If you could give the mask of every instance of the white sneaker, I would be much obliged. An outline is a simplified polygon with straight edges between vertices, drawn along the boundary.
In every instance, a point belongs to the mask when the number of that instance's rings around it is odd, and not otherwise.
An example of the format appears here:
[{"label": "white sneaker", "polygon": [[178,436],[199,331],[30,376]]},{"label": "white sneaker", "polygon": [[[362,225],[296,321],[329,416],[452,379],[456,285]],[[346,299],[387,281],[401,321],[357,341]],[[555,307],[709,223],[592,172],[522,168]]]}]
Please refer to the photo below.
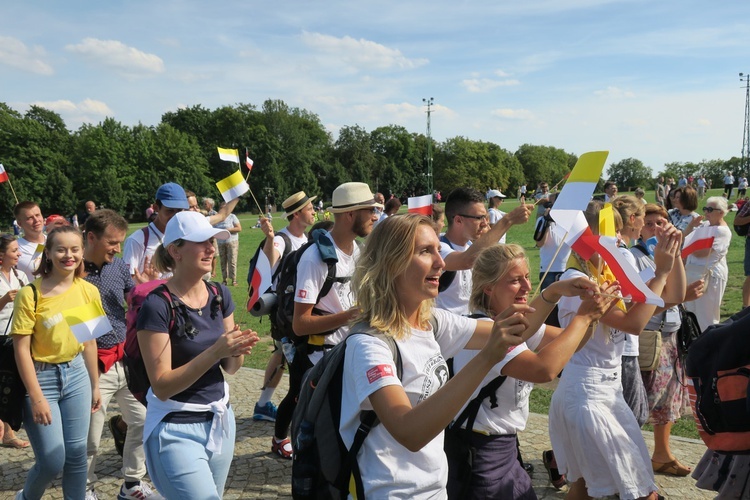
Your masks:
[{"label": "white sneaker", "polygon": [[142,481],[131,488],[126,488],[124,483],[123,484],[117,497],[118,500],[143,500],[147,499],[154,500],[166,500],[160,494],[152,489],[148,483]]},{"label": "white sneaker", "polygon": [[98,500],[98,497],[94,489],[92,488],[91,488],[86,490],[85,500]]}]

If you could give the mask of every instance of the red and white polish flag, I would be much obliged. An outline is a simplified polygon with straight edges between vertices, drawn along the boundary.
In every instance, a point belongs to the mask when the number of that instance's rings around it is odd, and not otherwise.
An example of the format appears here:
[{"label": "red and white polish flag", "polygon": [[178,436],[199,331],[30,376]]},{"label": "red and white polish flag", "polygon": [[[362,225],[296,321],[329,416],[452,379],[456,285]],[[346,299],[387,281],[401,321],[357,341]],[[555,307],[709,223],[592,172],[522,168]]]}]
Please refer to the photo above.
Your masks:
[{"label": "red and white polish flag", "polygon": [[718,233],[719,226],[707,226],[700,226],[693,230],[685,239],[681,255],[681,259],[686,259],[689,255],[698,250],[708,249],[712,247],[716,236]]},{"label": "red and white polish flag", "polygon": [[408,213],[416,213],[428,216],[432,216],[432,195],[422,195],[424,196],[410,197],[408,199]]}]

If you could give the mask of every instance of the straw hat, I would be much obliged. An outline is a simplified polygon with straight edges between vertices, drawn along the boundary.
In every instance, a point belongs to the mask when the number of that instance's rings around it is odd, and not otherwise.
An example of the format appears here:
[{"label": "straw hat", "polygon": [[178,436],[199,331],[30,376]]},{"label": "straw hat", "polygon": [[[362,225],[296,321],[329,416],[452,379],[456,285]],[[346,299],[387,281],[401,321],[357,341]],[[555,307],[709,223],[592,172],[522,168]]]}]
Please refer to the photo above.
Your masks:
[{"label": "straw hat", "polygon": [[352,211],[365,208],[378,208],[383,209],[383,205],[375,201],[374,196],[369,187],[366,183],[356,182],[348,182],[337,187],[334,191],[332,197],[332,205],[328,210],[332,213],[340,213]]},{"label": "straw hat", "polygon": [[285,218],[291,215],[300,210],[306,206],[308,202],[311,202],[317,198],[316,196],[309,198],[303,190],[294,194],[289,197],[282,203],[282,207],[285,212],[282,216]]}]

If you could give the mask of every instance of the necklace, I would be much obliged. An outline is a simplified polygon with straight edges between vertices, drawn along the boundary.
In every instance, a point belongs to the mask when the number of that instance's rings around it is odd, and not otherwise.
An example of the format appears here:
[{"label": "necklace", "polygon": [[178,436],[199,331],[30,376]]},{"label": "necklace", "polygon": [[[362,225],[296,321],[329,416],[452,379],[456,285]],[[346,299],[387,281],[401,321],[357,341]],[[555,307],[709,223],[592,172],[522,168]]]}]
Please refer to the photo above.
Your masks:
[{"label": "necklace", "polygon": [[188,302],[183,294],[176,291],[176,290],[172,289],[172,291],[177,298],[187,307],[194,311],[200,316],[202,316],[203,312],[202,310],[202,306],[195,307]]}]

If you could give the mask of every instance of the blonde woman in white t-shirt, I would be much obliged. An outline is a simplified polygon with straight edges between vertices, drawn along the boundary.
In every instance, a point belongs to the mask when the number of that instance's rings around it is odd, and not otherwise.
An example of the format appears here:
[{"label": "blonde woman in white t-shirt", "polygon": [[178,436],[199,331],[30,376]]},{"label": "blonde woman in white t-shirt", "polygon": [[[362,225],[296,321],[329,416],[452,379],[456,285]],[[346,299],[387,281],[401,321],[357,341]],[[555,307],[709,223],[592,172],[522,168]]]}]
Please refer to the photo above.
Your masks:
[{"label": "blonde woman in white t-shirt", "polygon": [[[507,377],[495,392],[496,401],[486,397],[482,402],[468,438],[475,451],[470,477],[460,473],[461,465],[449,457],[449,498],[466,498],[461,492],[468,493],[469,498],[537,499],[530,478],[517,457],[517,433],[525,428],[529,412],[529,396],[534,383],[549,382],[556,377],[573,354],[584,345],[590,336],[591,327],[613,304],[613,298],[585,293],[577,313],[565,329],[543,324],[527,341],[510,349],[504,360],[493,367],[480,385],[484,387],[500,376]],[[485,316],[479,320],[490,321],[497,313],[517,304],[527,304],[531,287],[528,259],[522,247],[515,244],[502,245],[498,244],[482,251],[475,262],[472,273],[472,289],[470,305],[474,317]],[[576,295],[581,292],[576,279],[555,282],[541,292],[541,300],[554,305],[562,295]],[[454,359],[454,370],[459,374],[476,355],[476,351],[462,350]],[[606,285],[604,291],[611,296],[619,292],[619,284]],[[466,429],[466,423],[455,422],[462,427]],[[476,389],[472,398],[480,393]]]},{"label": "blonde woman in white t-shirt", "polygon": [[[387,218],[378,225],[367,239],[352,280],[352,286],[361,312],[357,320],[393,338],[401,354],[403,373],[399,380],[390,347],[381,339],[363,335],[349,336],[344,365],[340,432],[347,447],[352,446],[361,410],[374,410],[382,424],[373,428],[357,455],[357,462],[362,475],[361,488],[367,498],[401,498],[414,497],[447,498],[446,487],[448,472],[442,437],[442,432],[493,366],[504,358],[509,348],[521,343],[530,330],[537,331],[548,311],[543,308],[536,312],[527,304],[514,304],[496,317],[494,323],[477,321],[432,308],[444,263],[440,255],[440,245],[431,219],[415,214]],[[446,360],[465,348],[481,350],[458,375],[449,380]]]}]

